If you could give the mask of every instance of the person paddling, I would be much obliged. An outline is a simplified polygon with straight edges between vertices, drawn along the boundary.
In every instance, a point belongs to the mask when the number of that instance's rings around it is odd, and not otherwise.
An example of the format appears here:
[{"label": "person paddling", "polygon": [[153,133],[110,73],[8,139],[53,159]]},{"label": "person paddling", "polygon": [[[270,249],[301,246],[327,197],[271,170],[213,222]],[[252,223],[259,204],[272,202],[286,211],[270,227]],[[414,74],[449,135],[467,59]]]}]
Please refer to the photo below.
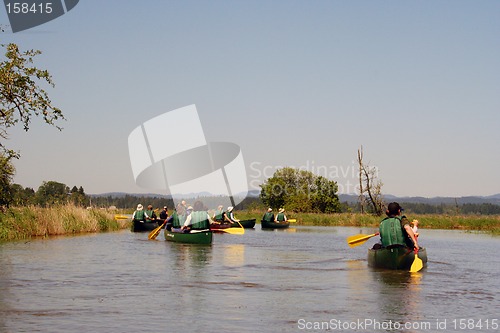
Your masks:
[{"label": "person paddling", "polygon": [[275,222],[278,223],[287,222],[287,217],[286,217],[284,208],[280,208],[278,212],[278,213],[275,218]]},{"label": "person paddling", "polygon": [[264,215],[262,219],[262,221],[269,222],[273,222],[274,220],[274,213],[272,212],[272,208],[268,208],[267,212]]},{"label": "person paddling", "polygon": [[231,223],[235,223],[241,221],[237,219],[236,219],[234,215],[234,207],[230,206],[229,206],[227,210],[224,214],[224,220]]},{"label": "person paddling", "polygon": [[393,202],[388,205],[386,212],[387,217],[380,223],[379,229],[382,247],[406,246],[413,249],[413,248],[418,251],[419,248],[417,240],[408,220],[406,216],[402,215],[403,208],[397,202]]},{"label": "person paddling", "polygon": [[146,216],[146,220],[152,222],[156,221],[157,217],[152,205],[148,205],[147,210],[145,212]]},{"label": "person paddling", "polygon": [[188,209],[189,214],[186,219],[181,229],[185,233],[189,232],[192,230],[209,230],[210,224],[214,222],[212,220],[201,201],[196,201],[193,207],[189,206]]},{"label": "person paddling", "polygon": [[214,213],[212,217],[214,223],[220,224],[224,222],[224,214],[223,205],[219,205],[217,209]]},{"label": "person paddling", "polygon": [[138,203],[136,211],[134,211],[132,218],[134,222],[138,222],[143,223],[146,221],[147,217],[147,216],[144,210],[143,209],[143,205]]}]

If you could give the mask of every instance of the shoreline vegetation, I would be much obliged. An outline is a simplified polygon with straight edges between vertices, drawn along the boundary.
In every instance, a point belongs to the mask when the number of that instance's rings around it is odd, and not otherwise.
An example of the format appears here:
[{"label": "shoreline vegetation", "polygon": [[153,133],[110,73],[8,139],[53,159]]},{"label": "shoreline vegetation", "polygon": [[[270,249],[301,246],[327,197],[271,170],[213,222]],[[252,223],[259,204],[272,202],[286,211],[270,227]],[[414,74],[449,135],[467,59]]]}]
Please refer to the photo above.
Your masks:
[{"label": "shoreline vegetation", "polygon": [[[71,205],[65,205],[45,208],[35,206],[10,208],[0,214],[0,241],[11,240],[17,240],[60,235],[73,235],[77,234],[115,231],[131,228],[131,220],[118,220],[114,218],[115,214],[127,213],[119,210],[87,209]],[[416,219],[420,221],[419,227],[426,229],[439,229],[473,231],[482,232],[500,235],[500,215],[429,215],[407,214],[410,220]],[[383,217],[368,214],[352,213],[334,213],[330,214],[312,213],[287,213],[287,218],[293,218],[298,221],[291,225],[314,226],[336,226],[377,228]],[[258,224],[263,213],[259,210],[241,210],[235,212],[236,217],[242,220],[256,218]]]},{"label": "shoreline vegetation", "polygon": [[[456,215],[434,214],[408,214],[407,218],[411,221],[415,219],[419,220],[419,228],[426,229],[434,229],[457,230],[485,232],[493,234],[500,235],[500,215]],[[330,214],[314,213],[290,213],[286,213],[288,219],[296,219],[297,223],[292,223],[291,226],[295,225],[312,226],[333,226],[356,227],[378,228],[380,221],[385,217],[368,214],[354,213],[334,213]],[[264,213],[261,211],[247,210],[235,211],[235,216],[241,220],[257,218],[257,223],[260,223],[260,219]]]},{"label": "shoreline vegetation", "polygon": [[46,237],[60,235],[73,235],[85,233],[92,233],[112,231],[129,228],[132,222],[128,220],[115,220],[114,216],[116,212],[102,209],[87,209],[71,205],[63,205],[46,208],[35,206],[9,208],[0,214],[0,241],[27,239],[39,237]]}]

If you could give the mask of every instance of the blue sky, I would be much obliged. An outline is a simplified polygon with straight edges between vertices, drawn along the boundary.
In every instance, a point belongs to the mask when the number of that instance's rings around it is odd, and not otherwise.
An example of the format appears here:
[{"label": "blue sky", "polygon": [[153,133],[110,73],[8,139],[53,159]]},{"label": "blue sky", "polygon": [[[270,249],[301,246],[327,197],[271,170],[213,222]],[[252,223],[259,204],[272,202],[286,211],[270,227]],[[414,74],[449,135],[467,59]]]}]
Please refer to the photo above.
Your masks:
[{"label": "blue sky", "polygon": [[[207,140],[237,143],[242,149],[250,187],[254,188],[280,166],[301,167],[338,181],[341,192],[354,192],[357,149],[363,144],[365,161],[378,168],[384,193],[405,196],[447,196],[490,195],[500,192],[500,156],[498,152],[500,111],[500,1],[139,1],[135,2],[83,0],[71,11],[55,20],[23,32],[0,34],[1,43],[15,42],[23,49],[39,49],[44,53],[36,59],[36,66],[50,70],[57,88],[48,90],[53,102],[62,109],[67,118],[62,133],[35,120],[26,134],[20,128],[12,130],[8,146],[21,152],[21,159],[16,162],[16,182],[36,189],[45,180],[55,180],[70,185],[83,186],[86,192],[94,194],[119,191],[133,193],[150,192],[135,185],[129,160],[127,138],[131,131],[145,121],[170,110],[193,104],[197,106]],[[5,9],[0,9],[0,24],[8,24]],[[167,126],[164,139],[169,139]]]}]

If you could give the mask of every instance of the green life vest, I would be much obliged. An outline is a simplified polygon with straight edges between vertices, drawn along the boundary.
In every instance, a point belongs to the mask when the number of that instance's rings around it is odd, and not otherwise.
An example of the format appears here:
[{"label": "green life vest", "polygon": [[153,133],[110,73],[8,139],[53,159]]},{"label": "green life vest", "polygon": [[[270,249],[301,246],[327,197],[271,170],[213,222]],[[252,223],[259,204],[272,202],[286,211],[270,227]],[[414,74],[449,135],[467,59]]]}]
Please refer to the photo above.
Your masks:
[{"label": "green life vest", "polygon": [[175,210],[174,213],[172,215],[172,227],[175,228],[180,228],[182,227],[184,223],[186,218],[184,215],[179,215]]},{"label": "green life vest", "polygon": [[154,211],[155,210],[147,210],[145,211],[148,217],[151,218],[151,219],[156,217],[156,215]]},{"label": "green life vest", "polygon": [[285,221],[285,214],[283,213],[279,213],[276,218],[278,222],[282,222]]},{"label": "green life vest", "polygon": [[221,210],[217,210],[214,215],[214,219],[217,221],[222,221],[224,220],[223,215],[224,212]]},{"label": "green life vest", "polygon": [[405,237],[401,224],[401,218],[396,216],[397,217],[388,217],[381,221],[379,229],[381,240],[382,246],[385,247],[393,245],[401,245],[406,246]]},{"label": "green life vest", "polygon": [[209,229],[210,227],[209,221],[208,219],[207,212],[205,211],[196,211],[191,213],[191,229],[196,230],[196,229],[200,230],[205,229]]},{"label": "green life vest", "polygon": [[274,214],[271,212],[266,212],[263,217],[263,221],[269,222],[273,222],[274,220]]},{"label": "green life vest", "polygon": [[137,221],[145,221],[145,212],[142,210],[137,210],[134,215],[134,219]]}]

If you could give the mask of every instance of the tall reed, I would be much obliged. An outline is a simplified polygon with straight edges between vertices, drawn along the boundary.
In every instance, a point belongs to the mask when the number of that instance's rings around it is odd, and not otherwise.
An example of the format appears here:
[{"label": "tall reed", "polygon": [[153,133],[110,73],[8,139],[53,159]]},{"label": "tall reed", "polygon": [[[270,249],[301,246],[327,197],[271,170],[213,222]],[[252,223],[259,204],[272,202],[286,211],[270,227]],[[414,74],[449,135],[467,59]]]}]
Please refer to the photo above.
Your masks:
[{"label": "tall reed", "polygon": [[130,227],[130,221],[124,220],[114,220],[114,214],[105,210],[90,209],[86,209],[72,205],[67,205],[63,206],[56,206],[48,208],[43,208],[35,206],[10,208],[0,214],[0,240],[24,239],[32,237],[82,233],[108,231],[126,228]]}]

